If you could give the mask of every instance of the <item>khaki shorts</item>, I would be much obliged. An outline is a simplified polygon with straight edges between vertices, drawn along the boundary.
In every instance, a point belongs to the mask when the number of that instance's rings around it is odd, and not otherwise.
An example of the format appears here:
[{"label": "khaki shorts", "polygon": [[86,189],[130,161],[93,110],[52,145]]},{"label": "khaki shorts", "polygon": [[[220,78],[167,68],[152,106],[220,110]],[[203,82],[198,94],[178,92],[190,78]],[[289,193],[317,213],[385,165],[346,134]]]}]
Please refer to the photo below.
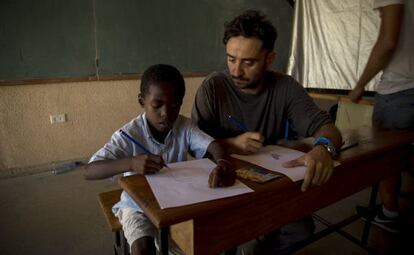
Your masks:
[{"label": "khaki shorts", "polygon": [[146,236],[150,236],[156,239],[157,235],[157,231],[155,227],[151,222],[146,216],[146,215],[140,212],[137,212],[130,208],[122,208],[118,210],[116,216],[119,220],[122,226],[125,237],[131,248],[132,243],[138,239]]},{"label": "khaki shorts", "polygon": [[[138,212],[130,208],[120,208],[115,216],[119,219],[123,229],[124,235],[130,247],[132,246],[132,243],[140,238],[147,236],[150,236],[154,238],[155,244],[158,250],[157,238],[158,240],[158,230],[147,217],[144,213]],[[180,255],[184,254],[170,238],[169,243],[169,255]]]}]

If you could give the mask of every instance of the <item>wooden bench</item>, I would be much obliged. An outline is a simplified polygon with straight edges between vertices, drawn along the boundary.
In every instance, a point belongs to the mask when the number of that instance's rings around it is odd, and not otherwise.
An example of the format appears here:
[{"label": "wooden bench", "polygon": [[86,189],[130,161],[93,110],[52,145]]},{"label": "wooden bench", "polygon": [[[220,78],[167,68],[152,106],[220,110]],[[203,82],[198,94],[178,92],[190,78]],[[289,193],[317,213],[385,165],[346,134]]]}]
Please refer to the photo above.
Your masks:
[{"label": "wooden bench", "polygon": [[119,221],[112,212],[113,205],[119,201],[122,192],[122,188],[118,190],[115,190],[107,192],[100,193],[98,196],[98,200],[103,212],[106,221],[110,229],[114,234],[113,249],[115,255],[129,255],[129,247],[127,242],[124,236],[122,231],[122,227]]}]

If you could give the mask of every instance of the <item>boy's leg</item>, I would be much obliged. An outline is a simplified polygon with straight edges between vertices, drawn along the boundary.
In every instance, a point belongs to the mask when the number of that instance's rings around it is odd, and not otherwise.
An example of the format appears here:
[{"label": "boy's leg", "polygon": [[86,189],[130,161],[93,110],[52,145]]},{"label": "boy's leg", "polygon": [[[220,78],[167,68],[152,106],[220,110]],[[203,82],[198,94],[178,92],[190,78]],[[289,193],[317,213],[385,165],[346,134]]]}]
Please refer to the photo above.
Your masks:
[{"label": "boy's leg", "polygon": [[131,247],[131,255],[155,255],[156,253],[156,251],[153,238],[148,236],[144,236],[146,237],[142,237],[134,241]]},{"label": "boy's leg", "polygon": [[[158,230],[147,217],[145,214],[135,211],[129,208],[121,208],[116,215],[121,223],[124,233],[126,239],[131,249],[131,255],[140,254],[156,254],[157,249],[157,245],[154,240],[157,240]],[[169,242],[169,255],[182,255],[184,254],[178,246],[170,238]],[[137,252],[141,250],[141,253]]]},{"label": "boy's leg", "polygon": [[130,247],[132,255],[141,254],[156,254],[156,250],[154,242],[154,238],[158,232],[155,227],[146,216],[146,215],[140,212],[137,212],[132,209],[128,208],[121,208],[116,215],[121,223],[125,237]]}]

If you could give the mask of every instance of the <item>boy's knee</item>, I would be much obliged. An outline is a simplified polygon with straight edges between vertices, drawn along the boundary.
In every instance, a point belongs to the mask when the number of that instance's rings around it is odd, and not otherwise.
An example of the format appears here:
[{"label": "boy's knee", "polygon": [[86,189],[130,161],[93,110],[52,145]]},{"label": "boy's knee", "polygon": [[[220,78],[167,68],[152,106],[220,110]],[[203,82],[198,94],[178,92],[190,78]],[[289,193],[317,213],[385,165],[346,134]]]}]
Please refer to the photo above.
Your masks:
[{"label": "boy's knee", "polygon": [[155,255],[156,253],[156,249],[154,244],[154,240],[153,238],[149,236],[144,236],[146,237],[142,237],[134,241],[131,246],[131,255]]}]

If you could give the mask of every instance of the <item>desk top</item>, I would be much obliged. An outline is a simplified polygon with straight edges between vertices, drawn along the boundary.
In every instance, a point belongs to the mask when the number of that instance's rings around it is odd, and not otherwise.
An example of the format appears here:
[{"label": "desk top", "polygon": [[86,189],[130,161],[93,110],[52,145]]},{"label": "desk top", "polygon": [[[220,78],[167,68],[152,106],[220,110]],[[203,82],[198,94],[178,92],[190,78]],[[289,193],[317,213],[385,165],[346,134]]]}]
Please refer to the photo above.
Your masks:
[{"label": "desk top", "polygon": [[[334,169],[334,173],[330,181],[322,186],[312,187],[303,194],[300,189],[301,182],[292,182],[289,178],[285,177],[262,184],[257,183],[246,180],[240,180],[256,192],[233,197],[210,201],[174,208],[170,208],[161,210],[144,176],[138,175],[120,178],[119,182],[121,186],[140,206],[153,223],[159,228],[165,227],[188,220],[196,218],[202,218],[215,213],[235,211],[242,206],[251,205],[260,209],[260,200],[264,203],[271,198],[272,203],[283,205],[283,201],[295,199],[301,202],[296,204],[291,203],[286,211],[286,222],[279,222],[279,226],[296,219],[302,215],[315,211],[354,193],[383,179],[386,172],[381,172],[380,166],[385,163],[380,160],[386,155],[389,162],[397,162],[402,156],[398,150],[411,144],[414,140],[414,132],[402,130],[380,130],[372,128],[361,128],[356,130],[348,130],[342,131],[344,140],[351,139],[358,141],[359,145],[343,152],[337,160],[342,164]],[[291,141],[286,146],[303,151],[307,151],[311,148],[311,144],[300,141]],[[235,160],[236,167],[246,166],[246,162]],[[301,209],[301,213],[288,213],[297,211]],[[342,185],[348,180],[349,185]],[[372,164],[379,165],[371,168]]]}]

